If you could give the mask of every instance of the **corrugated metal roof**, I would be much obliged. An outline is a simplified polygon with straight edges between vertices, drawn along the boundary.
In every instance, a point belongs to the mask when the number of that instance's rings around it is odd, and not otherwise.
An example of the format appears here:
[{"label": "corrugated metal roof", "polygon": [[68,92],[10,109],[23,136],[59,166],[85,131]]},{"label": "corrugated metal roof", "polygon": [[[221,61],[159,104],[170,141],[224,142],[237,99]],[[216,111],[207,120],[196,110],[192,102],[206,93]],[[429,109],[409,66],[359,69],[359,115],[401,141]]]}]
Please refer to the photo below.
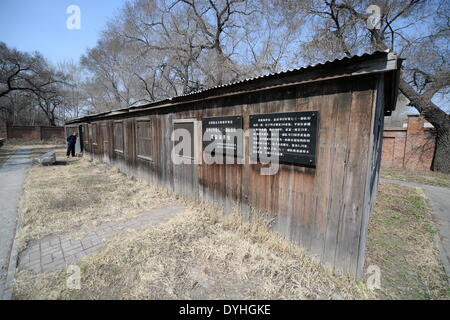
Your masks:
[{"label": "corrugated metal roof", "polygon": [[[258,76],[250,78],[243,79],[221,85],[219,85],[185,94],[177,96],[175,97],[188,96],[198,94],[206,91],[215,89],[222,88],[260,79],[269,78],[275,76],[296,72],[306,69],[313,68],[331,63],[334,63],[340,61],[348,60],[356,58],[361,58],[372,55],[378,53],[386,53],[390,51],[388,50],[386,51],[376,51],[369,53],[365,53],[361,55],[355,55],[351,57],[348,57],[344,55],[339,58],[333,60],[329,60],[315,64],[309,65],[303,67],[290,69]],[[168,99],[173,99],[172,97]]]},{"label": "corrugated metal roof", "polygon": [[170,103],[172,101],[179,98],[195,96],[219,89],[226,88],[230,88],[242,84],[277,77],[279,77],[316,68],[334,64],[340,62],[362,59],[377,55],[391,53],[387,50],[385,51],[375,51],[359,55],[355,55],[350,57],[342,56],[333,60],[330,60],[323,62],[298,68],[290,69],[274,73],[271,73],[250,78],[248,78],[232,82],[207,88],[189,93],[176,96],[147,103],[136,105],[132,105],[125,108],[115,109],[108,112],[105,112],[94,114],[71,120],[67,122],[69,124],[73,122],[81,122],[81,120],[87,120],[91,118],[102,116],[111,116],[115,114],[125,113],[131,110],[141,109],[162,104]]}]

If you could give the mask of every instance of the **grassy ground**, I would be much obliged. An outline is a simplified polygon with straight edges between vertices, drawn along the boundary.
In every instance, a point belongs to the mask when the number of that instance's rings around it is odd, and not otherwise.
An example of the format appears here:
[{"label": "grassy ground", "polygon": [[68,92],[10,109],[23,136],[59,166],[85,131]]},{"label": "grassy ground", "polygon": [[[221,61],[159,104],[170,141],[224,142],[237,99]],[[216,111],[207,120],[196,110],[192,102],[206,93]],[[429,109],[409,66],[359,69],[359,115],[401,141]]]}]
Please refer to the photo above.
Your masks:
[{"label": "grassy ground", "polygon": [[190,209],[167,223],[151,228],[142,233],[128,233],[114,240],[103,250],[81,260],[76,264],[81,267],[82,281],[81,290],[68,290],[65,285],[67,274],[62,271],[34,281],[29,273],[20,273],[15,297],[19,299],[35,298],[74,299],[283,299],[299,299],[368,298],[370,294],[363,284],[341,277],[336,277],[316,263],[305,257],[302,251],[269,232],[263,223],[247,224],[235,216],[222,219],[209,207]]},{"label": "grassy ground", "polygon": [[[82,226],[94,226],[102,222],[117,220],[124,220],[135,216],[145,209],[151,209],[171,201],[168,195],[154,188],[146,187],[126,177],[115,169],[108,168],[102,164],[97,166],[81,158],[65,158],[65,148],[56,149],[58,165],[48,166],[33,165],[30,171],[24,187],[24,191],[20,204],[19,213],[21,228],[18,238],[19,247],[24,248],[30,241],[40,239],[47,235],[63,233],[73,231]],[[39,148],[35,148],[35,155],[46,151]]]},{"label": "grassy ground", "polygon": [[389,179],[399,180],[431,185],[445,187],[450,187],[450,175],[442,173],[430,171],[410,170],[406,169],[386,168],[382,168],[381,173],[381,177]]},{"label": "grassy ground", "polygon": [[447,278],[439,259],[434,237],[437,231],[436,227],[432,221],[430,211],[426,205],[425,196],[420,189],[386,183],[381,183],[374,212],[369,223],[366,265],[378,265],[381,269],[382,289],[379,293],[379,298],[394,299],[450,299],[450,293]]},{"label": "grassy ground", "polygon": [[187,210],[167,223],[151,227],[139,232],[127,232],[110,241],[103,249],[76,262],[81,269],[81,290],[66,289],[66,271],[36,276],[25,270],[18,272],[15,288],[15,299],[219,299],[363,299],[448,298],[448,289],[433,241],[434,228],[422,194],[415,189],[397,186],[394,193],[390,184],[383,183],[380,187],[379,199],[370,223],[367,258],[367,265],[379,265],[382,272],[382,291],[369,291],[363,281],[356,282],[344,277],[338,277],[304,255],[303,251],[271,232],[264,220],[254,218],[251,222],[242,221],[237,214],[221,217],[219,209],[209,204],[201,205],[177,199],[161,190],[141,184],[103,165],[94,165],[86,160],[72,159],[64,166],[45,167],[35,166],[31,169],[20,208],[22,229],[19,238],[23,248],[28,242],[50,234],[72,231],[85,224],[95,224],[109,220],[126,219],[146,210],[169,203],[185,206]]},{"label": "grassy ground", "polygon": [[40,298],[68,299],[73,298],[113,298],[122,299],[137,298],[160,299],[183,298],[274,298],[300,299],[367,298],[371,294],[362,283],[357,283],[344,277],[335,277],[330,272],[304,256],[303,251],[270,232],[263,221],[244,222],[236,215],[220,218],[218,209],[209,204],[202,206],[175,198],[161,190],[144,185],[102,165],[95,166],[86,160],[70,160],[65,166],[42,167],[32,166],[20,205],[21,227],[19,238],[22,248],[31,241],[51,234],[73,231],[82,225],[131,217],[149,209],[170,203],[188,207],[186,211],[166,224],[152,227],[138,233],[128,232],[112,241],[101,251],[85,258],[77,263],[82,269],[82,291],[68,290],[65,285],[66,273],[62,271],[41,278],[24,271],[18,273],[15,295],[17,299]]},{"label": "grassy ground", "polygon": [[65,144],[65,140],[64,138],[60,139],[53,138],[48,140],[43,141],[39,140],[31,140],[13,139],[9,139],[7,140],[7,144],[11,145],[24,146],[28,146],[45,145],[49,146],[54,145],[58,145],[60,146]]}]

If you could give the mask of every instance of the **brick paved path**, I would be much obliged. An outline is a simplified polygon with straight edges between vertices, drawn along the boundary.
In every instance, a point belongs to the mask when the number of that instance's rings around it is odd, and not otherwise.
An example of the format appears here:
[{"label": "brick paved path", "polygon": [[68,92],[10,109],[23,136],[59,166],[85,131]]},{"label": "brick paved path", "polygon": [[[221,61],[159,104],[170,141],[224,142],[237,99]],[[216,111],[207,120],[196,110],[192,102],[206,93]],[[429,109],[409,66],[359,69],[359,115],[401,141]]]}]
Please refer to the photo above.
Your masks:
[{"label": "brick paved path", "polygon": [[19,269],[29,269],[36,273],[46,272],[50,272],[62,269],[67,265],[82,257],[98,250],[104,245],[104,241],[124,231],[141,228],[164,222],[168,220],[183,210],[182,208],[174,206],[168,206],[144,212],[137,217],[126,221],[106,222],[95,228],[81,228],[80,231],[86,234],[81,240],[72,240],[76,233],[46,237],[35,243],[34,243],[21,253],[19,257]]}]

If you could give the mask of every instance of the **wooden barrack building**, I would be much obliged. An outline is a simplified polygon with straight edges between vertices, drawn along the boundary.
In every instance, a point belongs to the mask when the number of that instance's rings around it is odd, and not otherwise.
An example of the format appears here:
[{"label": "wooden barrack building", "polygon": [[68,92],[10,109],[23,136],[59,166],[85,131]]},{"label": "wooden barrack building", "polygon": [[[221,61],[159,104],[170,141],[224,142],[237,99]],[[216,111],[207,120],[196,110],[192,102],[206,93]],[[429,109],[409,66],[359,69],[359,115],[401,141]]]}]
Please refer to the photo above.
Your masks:
[{"label": "wooden barrack building", "polygon": [[[192,199],[213,201],[223,206],[226,213],[236,206],[243,214],[263,212],[273,217],[275,230],[301,247],[339,274],[348,273],[359,279],[363,274],[365,246],[369,216],[375,200],[381,156],[384,117],[395,109],[401,60],[392,52],[376,52],[307,67],[245,80],[143,105],[78,118],[66,123],[67,131],[80,130],[85,154],[96,160],[111,163],[125,173],[166,188],[178,194]],[[243,135],[243,150],[237,157],[243,160],[242,164],[208,164],[201,160],[190,164],[174,164],[170,156],[175,142],[170,138],[174,129],[184,129],[193,134],[192,151],[196,160],[201,159],[205,152],[202,134],[213,123],[229,123],[234,128],[242,128],[245,132],[262,124],[279,127],[286,137],[302,137],[300,126],[312,124],[305,140],[285,139],[278,172],[273,175],[262,175],[260,170],[265,164],[251,162],[251,156],[258,156],[259,149],[250,147],[254,137],[250,134]],[[262,141],[259,135],[255,141]],[[295,140],[305,144],[295,144]]]}]

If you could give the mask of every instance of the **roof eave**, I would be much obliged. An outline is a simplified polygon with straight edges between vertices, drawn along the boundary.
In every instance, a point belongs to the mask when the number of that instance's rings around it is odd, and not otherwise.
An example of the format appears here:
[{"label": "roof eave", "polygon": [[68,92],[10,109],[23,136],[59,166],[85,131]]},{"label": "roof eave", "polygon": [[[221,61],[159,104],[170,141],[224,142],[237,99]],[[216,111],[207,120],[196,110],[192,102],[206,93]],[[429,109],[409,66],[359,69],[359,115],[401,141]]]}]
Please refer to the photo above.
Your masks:
[{"label": "roof eave", "polygon": [[401,61],[394,53],[387,51],[344,58],[298,69],[286,71],[269,75],[244,80],[229,84],[218,86],[193,93],[165,99],[140,106],[134,106],[105,113],[86,116],[66,122],[68,124],[79,123],[103,118],[108,119],[126,113],[132,113],[171,107],[181,104],[190,103],[203,100],[215,99],[221,97],[259,91],[311,82],[322,81],[336,78],[347,77],[376,73],[386,73],[393,79],[392,84],[391,91],[386,98],[386,111],[394,111],[397,97],[399,73]]}]

